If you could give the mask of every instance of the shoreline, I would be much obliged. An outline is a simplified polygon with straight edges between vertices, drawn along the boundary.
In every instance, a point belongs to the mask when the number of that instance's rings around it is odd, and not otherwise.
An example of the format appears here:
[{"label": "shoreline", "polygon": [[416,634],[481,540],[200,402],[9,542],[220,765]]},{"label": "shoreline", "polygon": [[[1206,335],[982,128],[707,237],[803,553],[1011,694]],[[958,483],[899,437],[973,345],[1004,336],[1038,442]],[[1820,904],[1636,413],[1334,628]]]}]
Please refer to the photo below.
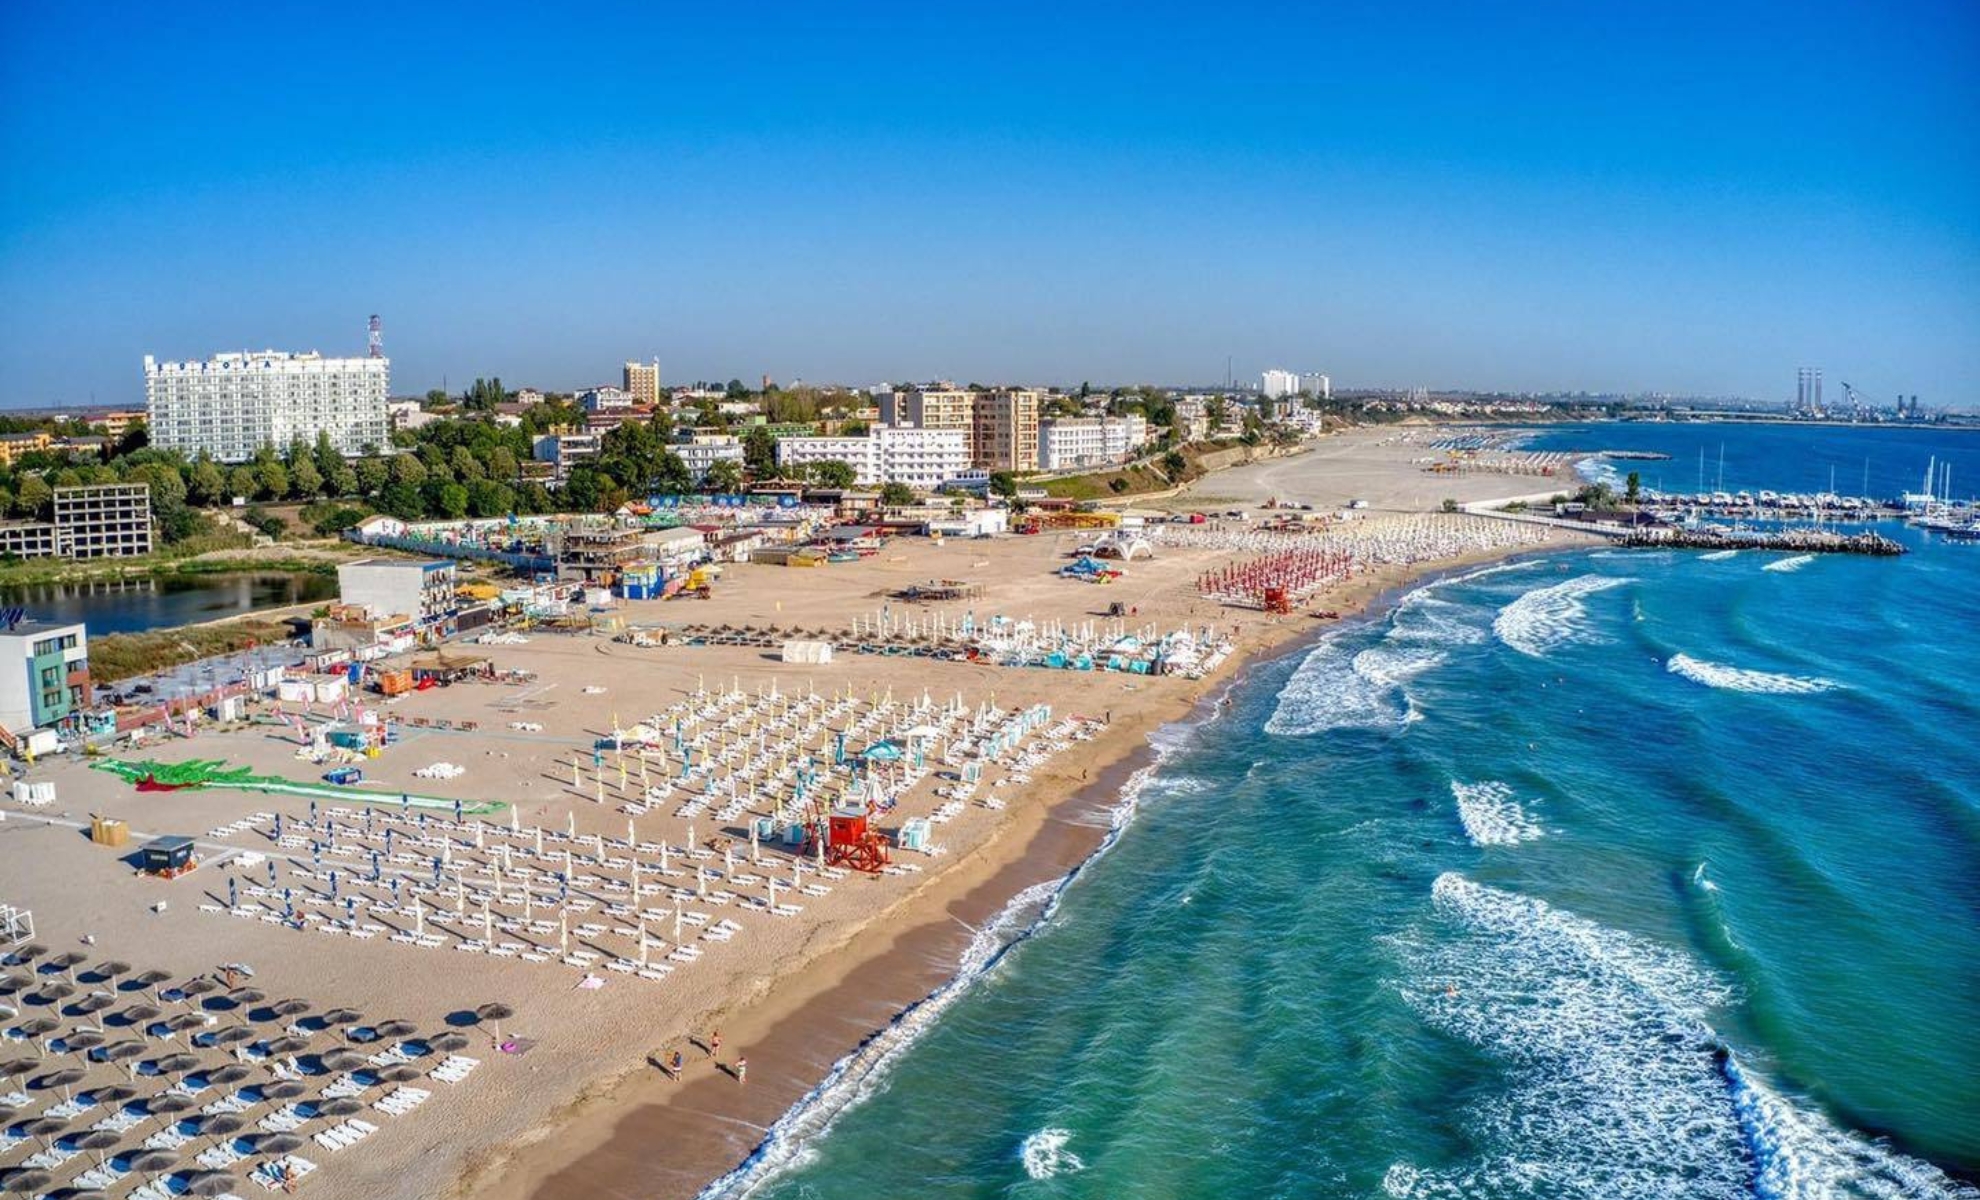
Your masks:
[{"label": "shoreline", "polygon": [[[747,1095],[738,1101],[738,1084],[696,1045],[684,1046],[686,1082],[675,1082],[659,1069],[659,1047],[641,1064],[597,1080],[526,1135],[502,1148],[478,1150],[447,1195],[454,1200],[552,1200],[581,1195],[695,1197],[749,1169],[769,1148],[773,1128],[797,1113],[848,1060],[901,1026],[902,1020],[968,977],[964,960],[981,926],[1008,911],[1025,892],[1050,885],[1054,900],[1127,824],[1114,817],[1134,776],[1161,761],[1150,735],[1167,726],[1216,719],[1218,699],[1258,669],[1389,611],[1406,593],[1463,571],[1581,544],[1578,538],[1555,547],[1494,550],[1418,567],[1387,568],[1356,579],[1326,601],[1345,615],[1331,622],[1289,621],[1264,627],[1225,672],[1120,721],[1085,752],[1098,769],[1070,794],[1056,801],[1028,795],[1000,834],[869,920],[708,1019],[723,1030],[725,1045],[757,1061]],[[991,961],[1026,938],[1028,928],[995,948]]]}]

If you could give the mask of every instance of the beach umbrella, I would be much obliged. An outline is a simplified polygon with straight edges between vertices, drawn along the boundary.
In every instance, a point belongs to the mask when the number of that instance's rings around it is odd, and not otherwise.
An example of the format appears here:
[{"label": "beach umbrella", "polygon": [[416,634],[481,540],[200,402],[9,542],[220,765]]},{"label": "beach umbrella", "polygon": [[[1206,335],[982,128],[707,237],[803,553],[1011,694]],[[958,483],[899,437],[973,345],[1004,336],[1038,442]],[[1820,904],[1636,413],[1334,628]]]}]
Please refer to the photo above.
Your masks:
[{"label": "beach umbrella", "polygon": [[19,1167],[0,1172],[0,1186],[22,1196],[32,1196],[38,1194],[52,1183],[54,1176],[46,1169]]},{"label": "beach umbrella", "polygon": [[214,1137],[213,1147],[218,1147],[223,1140],[245,1128],[246,1120],[237,1114],[223,1113],[207,1117],[200,1122],[200,1133]]},{"label": "beach umbrella", "polygon": [[146,1042],[134,1040],[128,1040],[109,1045],[104,1048],[100,1057],[106,1062],[115,1063],[131,1063],[126,1072],[134,1077],[135,1071],[135,1060],[143,1056],[150,1049]]},{"label": "beach umbrella", "polygon": [[267,1051],[273,1055],[289,1055],[298,1053],[306,1049],[309,1043],[307,1038],[297,1035],[287,1035],[269,1041],[266,1045]]},{"label": "beach umbrella", "polygon": [[67,1119],[51,1116],[42,1116],[18,1126],[20,1131],[42,1142],[43,1148],[47,1149],[52,1139],[63,1131],[69,1123]]},{"label": "beach umbrella", "polygon": [[402,1019],[391,1019],[380,1023],[375,1028],[375,1033],[381,1038],[406,1038],[416,1032],[416,1026],[413,1022]]},{"label": "beach umbrella", "polygon": [[77,989],[73,983],[65,981],[54,981],[47,984],[32,998],[38,1002],[45,1004],[51,1004],[74,994]]},{"label": "beach umbrella", "polygon": [[93,1102],[100,1104],[120,1104],[137,1096],[137,1089],[127,1084],[110,1084],[89,1089],[86,1093]]},{"label": "beach umbrella", "polygon": [[15,1028],[23,1035],[30,1038],[37,1038],[53,1032],[60,1027],[60,1022],[51,1017],[41,1016],[21,1023]]},{"label": "beach umbrella", "polygon": [[104,1034],[97,1030],[83,1029],[70,1034],[63,1039],[65,1052],[73,1052],[86,1057],[88,1051],[103,1045],[106,1039]]},{"label": "beach umbrella", "polygon": [[409,1064],[398,1064],[384,1069],[379,1072],[379,1078],[387,1082],[401,1083],[406,1082],[419,1078],[423,1073],[420,1069]]},{"label": "beach umbrella", "polygon": [[[100,1152],[118,1146],[123,1139],[122,1135],[108,1129],[90,1131],[70,1140],[70,1144],[78,1150]],[[97,1163],[99,1167],[104,1166],[105,1156],[98,1152]]]},{"label": "beach umbrella", "polygon": [[110,995],[103,993],[94,993],[70,1006],[70,1012],[80,1015],[90,1015],[111,1007],[115,1004],[115,999]]},{"label": "beach umbrella", "polygon": [[145,1102],[146,1115],[151,1116],[167,1116],[188,1110],[194,1106],[193,1099],[179,1094],[164,1094],[148,1097]]},{"label": "beach umbrella", "polygon": [[364,1104],[352,1097],[338,1097],[317,1103],[314,1107],[317,1116],[334,1118],[353,1115],[363,1110]]},{"label": "beach umbrella", "polygon": [[203,1014],[192,1012],[181,1012],[168,1019],[165,1023],[167,1030],[176,1033],[205,1027],[206,1019]]},{"label": "beach umbrella", "polygon": [[210,1082],[217,1085],[228,1085],[247,1079],[252,1073],[248,1067],[239,1063],[229,1063],[207,1072],[207,1077]]},{"label": "beach umbrella", "polygon": [[476,1011],[477,1018],[481,1021],[491,1023],[494,1027],[494,1039],[498,1044],[501,1040],[500,1025],[501,1021],[514,1018],[515,1012],[513,1008],[500,1002],[490,1002],[479,1007]]},{"label": "beach umbrella", "polygon": [[30,1088],[41,1090],[60,1087],[63,1091],[65,1102],[70,1098],[70,1090],[74,1084],[82,1081],[87,1073],[82,1068],[69,1067],[50,1072],[30,1082]]},{"label": "beach umbrella", "polygon": [[153,990],[155,999],[159,998],[155,994],[159,985],[171,979],[171,973],[154,968],[146,970],[133,977],[129,982],[133,983],[140,987]]},{"label": "beach umbrella", "polygon": [[326,1069],[334,1071],[349,1071],[363,1065],[365,1061],[363,1057],[348,1049],[336,1049],[321,1055],[319,1060]]},{"label": "beach umbrella", "polygon": [[39,1066],[42,1059],[35,1057],[21,1057],[0,1063],[0,1078],[17,1078],[22,1077]]},{"label": "beach umbrella", "polygon": [[266,1000],[268,995],[260,989],[249,987],[244,987],[229,993],[228,998],[235,1002],[237,1010],[242,1014],[244,1023],[252,1018],[251,1007]]},{"label": "beach umbrella", "polygon": [[160,1057],[153,1065],[160,1073],[176,1074],[191,1070],[199,1065],[200,1059],[194,1054],[183,1052]]},{"label": "beach umbrella", "polygon": [[127,973],[131,970],[131,964],[120,960],[108,960],[98,964],[94,970],[95,975],[100,979],[105,980],[113,979]]},{"label": "beach umbrella", "polygon": [[225,1195],[231,1191],[234,1185],[234,1177],[231,1172],[213,1170],[198,1172],[182,1180],[183,1194],[199,1197],[216,1197]]},{"label": "beach umbrella", "polygon": [[210,979],[203,977],[197,977],[181,985],[176,989],[181,1002],[192,1000],[216,990],[218,985]]},{"label": "beach umbrella", "polygon": [[468,1037],[456,1031],[448,1031],[433,1037],[428,1044],[435,1050],[451,1053],[465,1048],[468,1043]]},{"label": "beach umbrella", "polygon": [[176,1151],[161,1149],[144,1150],[128,1160],[126,1165],[133,1171],[149,1177],[170,1168],[177,1162],[179,1156]]},{"label": "beach umbrella", "polygon": [[287,998],[277,1001],[270,1006],[270,1010],[276,1017],[289,1017],[301,1015],[310,1012],[314,1006],[310,1001],[299,998]]},{"label": "beach umbrella", "polygon": [[230,1026],[214,1032],[209,1039],[212,1045],[219,1046],[231,1045],[253,1040],[255,1035],[250,1028],[243,1026]]},{"label": "beach umbrella", "polygon": [[74,983],[74,967],[81,964],[87,960],[87,955],[70,949],[50,957],[45,961],[45,967],[51,967],[62,970],[70,983]]},{"label": "beach umbrella", "polygon": [[319,1019],[325,1027],[347,1026],[361,1020],[361,1014],[356,1010],[348,1008],[336,1008],[320,1015]]},{"label": "beach umbrella", "polygon": [[128,1007],[118,1015],[128,1025],[139,1025],[154,1020],[161,1015],[163,1010],[151,1003],[141,1003]]},{"label": "beach umbrella", "polygon": [[47,947],[39,943],[29,942],[10,951],[1,962],[8,966],[13,966],[27,963],[47,953]]},{"label": "beach umbrella", "polygon": [[26,988],[32,981],[31,976],[22,972],[12,972],[0,977],[0,994],[15,994]]},{"label": "beach umbrella", "polygon": [[294,1100],[309,1091],[304,1083],[294,1080],[284,1080],[266,1086],[261,1089],[263,1096],[271,1100]]}]

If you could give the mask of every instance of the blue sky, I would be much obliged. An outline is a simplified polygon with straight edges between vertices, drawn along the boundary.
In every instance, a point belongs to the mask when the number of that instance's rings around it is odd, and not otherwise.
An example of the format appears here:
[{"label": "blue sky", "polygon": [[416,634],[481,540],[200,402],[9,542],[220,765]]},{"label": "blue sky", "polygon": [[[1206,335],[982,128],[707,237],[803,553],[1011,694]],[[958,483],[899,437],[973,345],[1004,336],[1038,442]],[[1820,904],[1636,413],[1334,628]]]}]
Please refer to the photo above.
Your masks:
[{"label": "blue sky", "polygon": [[361,353],[367,315],[382,313],[398,392],[489,374],[559,388],[612,378],[623,358],[660,356],[666,378],[1203,381],[1275,367],[1329,371],[1340,385],[1624,389],[1787,396],[1801,362],[1883,397],[1901,390],[1934,403],[1980,403],[1980,8],[1972,3],[1642,4],[982,5],[959,17],[940,5],[239,5],[9,1],[0,24],[0,405],[141,401],[141,360],[261,346]]}]

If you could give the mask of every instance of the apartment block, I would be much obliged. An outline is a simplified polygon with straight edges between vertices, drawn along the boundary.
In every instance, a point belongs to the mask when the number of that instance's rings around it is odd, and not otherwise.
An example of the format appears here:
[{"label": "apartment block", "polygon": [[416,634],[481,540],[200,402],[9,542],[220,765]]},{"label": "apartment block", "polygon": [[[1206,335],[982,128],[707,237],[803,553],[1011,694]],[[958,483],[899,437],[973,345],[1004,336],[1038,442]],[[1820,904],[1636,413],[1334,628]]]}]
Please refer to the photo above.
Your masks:
[{"label": "apartment block", "polygon": [[0,626],[0,725],[14,733],[57,725],[87,706],[91,697],[86,628],[82,623],[60,624],[23,621],[10,627]]},{"label": "apartment block", "polygon": [[659,362],[656,358],[650,363],[628,361],[624,364],[623,373],[624,390],[632,395],[635,404],[650,408],[661,401],[661,382]]},{"label": "apartment block", "polygon": [[160,362],[147,355],[144,360],[149,436],[153,445],[194,455],[204,451],[220,462],[244,462],[263,446],[284,447],[297,440],[313,444],[320,432],[347,458],[389,445],[386,409],[390,361],[384,357],[326,358],[316,353],[266,351],[218,354],[204,361]]},{"label": "apartment block", "polygon": [[970,449],[971,465],[993,471],[1029,471],[1039,469],[1041,393],[1026,389],[1005,389],[976,395],[973,406]]},{"label": "apartment block", "polygon": [[969,468],[966,431],[959,429],[928,429],[875,426],[865,437],[786,437],[775,443],[779,467],[808,465],[828,461],[843,461],[853,468],[857,484],[902,483],[919,489],[933,489]]}]

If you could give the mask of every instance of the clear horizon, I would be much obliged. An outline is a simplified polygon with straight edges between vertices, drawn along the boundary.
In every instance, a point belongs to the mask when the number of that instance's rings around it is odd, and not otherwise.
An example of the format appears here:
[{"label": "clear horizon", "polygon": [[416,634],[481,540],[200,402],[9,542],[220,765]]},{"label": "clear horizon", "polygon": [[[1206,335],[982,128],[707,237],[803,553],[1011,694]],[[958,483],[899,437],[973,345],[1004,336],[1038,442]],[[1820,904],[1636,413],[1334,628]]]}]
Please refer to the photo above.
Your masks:
[{"label": "clear horizon", "polygon": [[664,379],[920,379],[1153,382],[1255,380],[1264,367],[1329,373],[1337,386],[1792,397],[1796,366],[1821,366],[1834,399],[1846,379],[1876,402],[1915,393],[1930,407],[1973,407],[1980,353],[1980,10],[1955,1],[1880,7],[1687,4],[1631,13],[1552,3],[1487,14],[1465,6],[1288,13],[1252,6],[1138,8],[1135,20],[1023,5],[961,16],[896,5],[725,15],[625,7],[571,14],[505,4],[331,20],[287,8],[12,5],[0,19],[0,291],[1,407],[142,404],[141,357],[195,358],[242,347],[362,354],[367,316],[381,313],[397,394],[488,376],[557,389],[615,380],[623,360],[660,358]]}]

